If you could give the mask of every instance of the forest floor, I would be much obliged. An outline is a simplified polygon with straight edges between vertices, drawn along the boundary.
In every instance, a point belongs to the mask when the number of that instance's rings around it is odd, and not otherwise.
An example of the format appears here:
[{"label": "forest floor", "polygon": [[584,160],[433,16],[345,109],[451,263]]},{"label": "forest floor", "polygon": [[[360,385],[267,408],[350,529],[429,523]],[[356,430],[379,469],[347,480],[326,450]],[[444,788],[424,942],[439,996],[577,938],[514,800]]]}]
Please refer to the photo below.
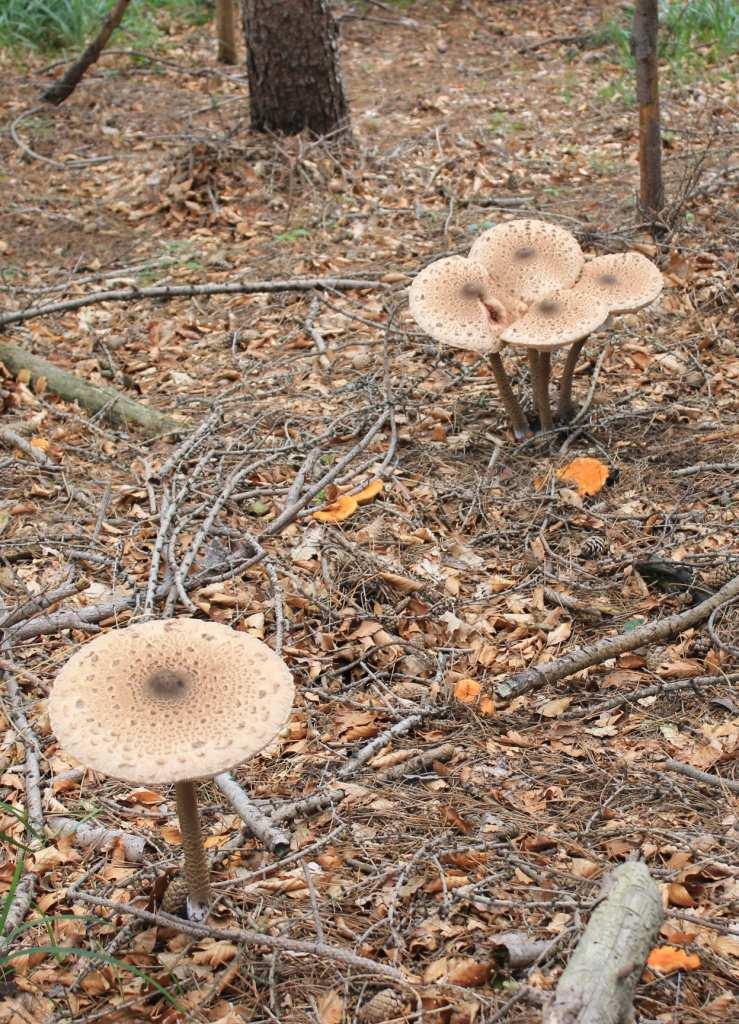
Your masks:
[{"label": "forest floor", "polygon": [[[677,561],[709,589],[737,554],[739,333],[735,319],[737,111],[727,64],[662,83],[669,234],[657,245],[635,216],[637,124],[631,79],[610,48],[588,38],[612,4],[422,3],[344,8],[341,55],[353,117],[354,146],[341,152],[305,138],[273,139],[250,132],[244,71],[215,65],[210,29],[173,25],[167,50],[149,57],[114,49],[59,110],[38,104],[48,73],[41,58],[0,57],[1,305],[7,311],[111,287],[318,277],[367,279],[367,288],[105,303],[26,320],[0,338],[182,419],[184,433],[155,438],[115,427],[6,372],[0,396],[0,594],[5,605],[5,725],[0,746],[0,883],[14,933],[4,971],[0,1022],[321,1022],[420,1019],[438,1024],[537,1020],[579,938],[604,875],[628,857],[642,857],[660,886],[667,914],[659,942],[695,955],[689,971],[645,973],[636,990],[636,1020],[696,1024],[736,1015],[738,858],[737,802],[720,778],[734,778],[739,727],[735,604],[716,620],[717,645],[702,626],[505,702],[494,691],[517,670],[686,608],[686,584],[672,586],[636,564]],[[57,670],[91,633],[139,619],[149,595],[155,614],[194,614],[234,625],[282,648],[298,686],[287,733],[235,775],[266,815],[314,794],[325,799],[282,815],[290,849],[264,850],[213,784],[202,784],[204,828],[216,861],[213,929],[249,928],[285,939],[317,941],[376,962],[377,973],[349,962],[182,930],[139,914],[156,909],[181,860],[173,791],[131,787],[75,767],[51,735],[45,700]],[[640,246],[666,273],[662,300],[640,314],[622,317],[587,346],[575,390],[590,405],[579,425],[517,444],[509,435],[486,361],[431,343],[408,317],[404,291],[417,269],[443,253],[464,252],[482,228],[522,215],[552,220],[574,232],[589,255]],[[556,475],[575,456],[596,456],[611,471],[606,486],[589,497]],[[319,523],[312,514],[340,495],[380,480],[383,488],[341,523]],[[59,815],[118,832],[106,852],[53,832]],[[712,774],[707,784],[668,769],[670,759]],[[195,557],[178,595],[171,573],[191,549]],[[202,425],[196,444],[168,464],[179,442]],[[528,374],[515,356],[507,361],[524,390]]]}]

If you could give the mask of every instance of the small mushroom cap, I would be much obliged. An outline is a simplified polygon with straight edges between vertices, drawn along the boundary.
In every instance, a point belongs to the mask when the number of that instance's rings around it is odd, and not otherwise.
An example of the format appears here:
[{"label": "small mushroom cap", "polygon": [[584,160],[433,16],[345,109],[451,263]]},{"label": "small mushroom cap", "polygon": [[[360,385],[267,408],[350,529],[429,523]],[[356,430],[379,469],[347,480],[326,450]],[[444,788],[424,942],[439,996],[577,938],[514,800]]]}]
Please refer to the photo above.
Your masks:
[{"label": "small mushroom cap", "polygon": [[488,273],[494,288],[500,287],[515,294],[527,304],[545,297],[558,290],[572,286],[578,280],[584,261],[584,256],[573,234],[558,226],[534,219],[523,219],[499,224],[484,232],[474,241],[468,258],[482,265]]},{"label": "small mushroom cap", "polygon": [[533,304],[522,317],[506,328],[500,337],[509,344],[546,351],[566,346],[590,334],[605,323],[609,314],[607,305],[587,294],[568,288],[559,291]]},{"label": "small mushroom cap", "polygon": [[657,298],[663,287],[663,276],[651,260],[636,252],[600,256],[586,263],[576,287],[577,291],[587,291],[589,295],[606,303],[612,313],[633,312],[649,304]]},{"label": "small mushroom cap", "polygon": [[450,346],[478,352],[497,352],[501,346],[499,334],[513,316],[505,304],[506,298],[515,306],[515,300],[494,290],[485,269],[460,255],[439,259],[423,269],[414,279],[409,290],[410,312],[420,327],[434,339]]},{"label": "small mushroom cap", "polygon": [[164,784],[212,776],[242,763],[270,742],[286,722],[293,704],[293,678],[283,661],[264,642],[224,625],[184,617],[134,625],[99,636],[76,652],[57,675],[48,704],[52,727],[62,747],[87,767],[130,783]]}]

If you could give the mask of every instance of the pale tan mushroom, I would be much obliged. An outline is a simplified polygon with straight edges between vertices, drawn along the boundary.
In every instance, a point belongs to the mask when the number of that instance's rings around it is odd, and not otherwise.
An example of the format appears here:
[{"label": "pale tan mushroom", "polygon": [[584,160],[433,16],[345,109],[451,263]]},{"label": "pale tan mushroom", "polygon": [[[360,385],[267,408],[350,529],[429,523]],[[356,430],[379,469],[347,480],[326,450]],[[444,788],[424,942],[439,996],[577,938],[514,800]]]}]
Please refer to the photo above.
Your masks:
[{"label": "pale tan mushroom", "polygon": [[585,291],[579,292],[575,289],[566,288],[534,303],[523,316],[505,328],[501,335],[502,341],[528,349],[536,402],[542,430],[553,429],[553,419],[549,402],[550,351],[565,347],[588,336],[608,319],[608,308],[604,303]]},{"label": "pale tan mushroom", "polygon": [[[593,302],[606,304],[611,315],[636,311],[653,302],[659,295],[663,286],[663,276],[657,267],[647,258],[635,251],[598,257],[586,263],[579,279],[573,290]],[[574,411],[572,400],[572,387],[576,365],[585,342],[583,337],[573,344],[568,353],[561,377],[557,416],[562,422],[570,419]]]},{"label": "pale tan mushroom", "polygon": [[220,624],[187,618],[142,623],[101,635],[75,652],[57,676],[48,702],[52,727],[62,747],[87,767],[133,784],[175,784],[189,895],[187,909],[192,920],[204,920],[209,909],[209,872],[199,824],[195,780],[213,776],[241,764],[269,743],[287,721],[293,702],[293,679],[282,659],[261,641]]},{"label": "pale tan mushroom", "polygon": [[472,245],[468,258],[482,265],[489,275],[494,289],[500,288],[517,296],[527,305],[545,297],[558,290],[571,287],[578,280],[584,261],[584,256],[573,234],[558,226],[534,219],[522,219],[499,224],[481,234]]},{"label": "pale tan mushroom", "polygon": [[440,259],[426,267],[416,276],[409,289],[410,312],[420,327],[436,340],[447,345],[488,355],[502,402],[511,420],[516,436],[520,438],[530,434],[528,424],[505,371],[499,352],[501,346],[500,333],[524,307],[512,294],[503,289],[494,288],[486,271],[473,261],[459,255]]}]

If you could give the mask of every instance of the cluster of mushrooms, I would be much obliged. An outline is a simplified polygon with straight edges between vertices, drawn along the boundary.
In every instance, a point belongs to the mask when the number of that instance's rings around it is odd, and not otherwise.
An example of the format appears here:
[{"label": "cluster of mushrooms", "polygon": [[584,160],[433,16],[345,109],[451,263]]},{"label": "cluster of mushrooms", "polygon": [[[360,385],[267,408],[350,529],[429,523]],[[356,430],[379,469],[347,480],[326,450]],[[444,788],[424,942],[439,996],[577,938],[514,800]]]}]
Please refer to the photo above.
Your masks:
[{"label": "cluster of mushrooms", "polygon": [[608,323],[612,315],[635,311],[653,302],[661,292],[664,279],[656,266],[640,253],[632,252],[596,257],[587,262],[575,237],[561,227],[530,218],[498,224],[477,237],[467,258],[459,256],[444,257],[424,268],[413,281],[409,294],[410,311],[419,326],[434,339],[447,345],[488,355],[499,392],[517,440],[531,435],[531,428],[506,374],[500,354],[503,344],[527,349],[540,428],[549,431],[555,426],[549,396],[552,350],[569,348],[561,374],[556,420],[566,424],[573,416],[572,386],[577,360],[587,337]]},{"label": "cluster of mushrooms", "polygon": [[282,659],[260,640],[222,624],[182,617],[139,624],[102,634],[76,651],[56,677],[49,702],[51,725],[61,746],[86,767],[131,784],[174,784],[183,847],[188,919],[205,921],[210,907],[209,869],[200,827],[195,782],[219,774],[243,763],[272,741],[286,722],[293,704],[293,679]]}]

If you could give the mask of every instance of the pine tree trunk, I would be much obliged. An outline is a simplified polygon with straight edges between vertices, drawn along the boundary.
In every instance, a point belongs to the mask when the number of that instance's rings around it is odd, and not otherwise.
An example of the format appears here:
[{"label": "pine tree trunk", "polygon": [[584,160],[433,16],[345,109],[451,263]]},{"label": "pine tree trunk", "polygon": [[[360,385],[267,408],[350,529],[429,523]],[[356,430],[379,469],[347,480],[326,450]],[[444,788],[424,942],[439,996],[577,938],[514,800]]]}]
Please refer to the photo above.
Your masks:
[{"label": "pine tree trunk", "polygon": [[247,55],[247,68],[250,92],[251,124],[255,130],[295,134],[307,128],[317,136],[349,134],[349,115],[338,60],[335,23],[325,0],[243,0],[243,16]]},{"label": "pine tree trunk", "polygon": [[237,62],[237,53],[235,35],[235,14],[233,0],[216,0],[216,30],[218,46],[217,60],[221,63],[234,66]]},{"label": "pine tree trunk", "polygon": [[658,77],[658,0],[637,0],[635,7],[631,43],[636,63],[636,83],[639,114],[640,204],[643,214],[652,220],[656,219],[664,204],[664,194],[661,163],[661,138]]}]

